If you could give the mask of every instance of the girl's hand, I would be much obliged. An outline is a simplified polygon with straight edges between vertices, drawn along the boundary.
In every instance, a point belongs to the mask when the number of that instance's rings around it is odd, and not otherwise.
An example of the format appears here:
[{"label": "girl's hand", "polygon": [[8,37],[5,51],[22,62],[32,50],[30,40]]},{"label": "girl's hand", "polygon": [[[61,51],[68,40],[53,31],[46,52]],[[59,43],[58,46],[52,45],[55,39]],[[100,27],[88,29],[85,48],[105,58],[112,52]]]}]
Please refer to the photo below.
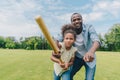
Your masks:
[{"label": "girl's hand", "polygon": [[59,51],[59,53],[55,53],[53,50],[52,55],[54,57],[60,59],[61,55]]},{"label": "girl's hand", "polygon": [[65,63],[65,67],[62,69],[67,70],[69,66],[69,63]]},{"label": "girl's hand", "polygon": [[65,68],[65,64],[60,62],[59,63],[62,68]]}]

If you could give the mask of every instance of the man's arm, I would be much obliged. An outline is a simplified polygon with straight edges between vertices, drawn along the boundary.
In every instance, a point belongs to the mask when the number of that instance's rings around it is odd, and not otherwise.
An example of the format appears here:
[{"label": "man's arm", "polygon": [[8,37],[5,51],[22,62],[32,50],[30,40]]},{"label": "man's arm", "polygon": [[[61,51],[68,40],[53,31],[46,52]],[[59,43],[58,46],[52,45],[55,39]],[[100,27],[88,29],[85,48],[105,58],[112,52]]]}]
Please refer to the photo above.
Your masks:
[{"label": "man's arm", "polygon": [[98,48],[99,48],[100,44],[98,41],[94,41],[92,46],[88,52],[84,55],[83,60],[87,62],[92,62],[94,58],[94,54]]},{"label": "man's arm", "polygon": [[93,53],[97,52],[96,51],[100,46],[99,42],[98,41],[94,41],[92,46],[89,51],[89,52]]}]

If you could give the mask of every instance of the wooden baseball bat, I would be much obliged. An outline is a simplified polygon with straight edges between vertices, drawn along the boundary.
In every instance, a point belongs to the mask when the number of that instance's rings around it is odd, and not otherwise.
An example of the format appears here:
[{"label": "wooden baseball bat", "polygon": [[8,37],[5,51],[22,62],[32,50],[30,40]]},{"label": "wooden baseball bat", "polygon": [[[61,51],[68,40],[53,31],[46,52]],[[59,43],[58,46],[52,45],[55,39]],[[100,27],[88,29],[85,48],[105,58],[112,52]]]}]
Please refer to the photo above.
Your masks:
[{"label": "wooden baseball bat", "polygon": [[[35,19],[39,26],[45,37],[54,51],[56,54],[59,53],[59,50],[56,44],[55,43],[55,42],[52,38],[52,37],[49,32],[45,24],[44,23],[44,22],[41,16],[37,16],[36,18],[35,16]],[[62,62],[61,58],[60,61]]]}]

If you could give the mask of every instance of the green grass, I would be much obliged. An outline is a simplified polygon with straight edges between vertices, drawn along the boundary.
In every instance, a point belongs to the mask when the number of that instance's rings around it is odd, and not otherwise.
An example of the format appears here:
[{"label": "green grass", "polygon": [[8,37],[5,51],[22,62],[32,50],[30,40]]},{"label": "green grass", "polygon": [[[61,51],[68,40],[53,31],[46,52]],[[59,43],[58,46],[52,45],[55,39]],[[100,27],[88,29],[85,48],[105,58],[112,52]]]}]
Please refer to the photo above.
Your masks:
[{"label": "green grass", "polygon": [[[53,80],[53,63],[50,59],[51,51],[47,50],[14,50],[0,49],[0,80]],[[95,80],[120,80],[120,76],[119,78],[120,73],[119,69],[120,65],[120,52],[97,52],[97,68],[95,78]],[[84,66],[77,74],[75,77],[75,80],[84,80]]]}]

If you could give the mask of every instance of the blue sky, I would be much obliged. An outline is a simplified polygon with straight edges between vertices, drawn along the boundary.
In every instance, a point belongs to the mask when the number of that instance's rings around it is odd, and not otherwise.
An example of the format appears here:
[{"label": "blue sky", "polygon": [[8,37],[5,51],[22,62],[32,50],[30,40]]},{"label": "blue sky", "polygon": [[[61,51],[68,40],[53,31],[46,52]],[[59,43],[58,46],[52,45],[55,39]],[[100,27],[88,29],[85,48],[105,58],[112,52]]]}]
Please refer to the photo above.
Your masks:
[{"label": "blue sky", "polygon": [[85,24],[89,24],[93,25],[96,30],[98,34],[100,34],[104,35],[114,24],[119,23],[120,23],[120,0],[1,0],[0,5],[0,36],[4,36],[5,37],[9,36],[13,36],[17,38],[24,37],[36,36],[40,36],[41,35],[41,31],[35,21],[35,16],[41,15],[48,29],[52,35],[58,34],[60,32],[61,26],[67,23],[70,23],[70,17],[72,13],[77,12],[81,14],[82,14],[83,18]]}]

